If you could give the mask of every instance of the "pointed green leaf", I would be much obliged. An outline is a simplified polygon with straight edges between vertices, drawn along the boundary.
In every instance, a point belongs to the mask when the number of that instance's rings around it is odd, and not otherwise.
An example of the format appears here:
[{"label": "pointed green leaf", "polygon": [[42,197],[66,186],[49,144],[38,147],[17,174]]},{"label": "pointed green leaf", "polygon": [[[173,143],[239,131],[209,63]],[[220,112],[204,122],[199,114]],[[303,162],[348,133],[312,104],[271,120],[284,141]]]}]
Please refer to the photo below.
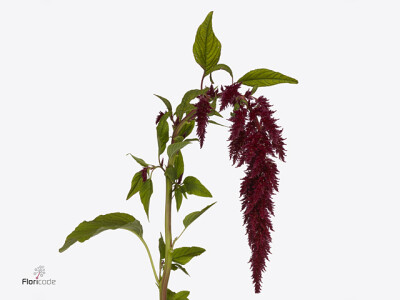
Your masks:
[{"label": "pointed green leaf", "polygon": [[165,151],[166,145],[169,139],[169,126],[167,120],[168,116],[169,118],[170,113],[168,112],[162,116],[157,126],[157,138],[158,142],[159,154],[160,155]]},{"label": "pointed green leaf", "polygon": [[208,88],[206,88],[202,90],[195,89],[187,91],[185,94],[182,99],[181,103],[177,106],[175,115],[180,119],[182,119],[183,115],[187,112],[188,108],[191,107],[190,101],[199,96],[207,92],[208,90]]},{"label": "pointed green leaf", "polygon": [[140,190],[140,195],[141,201],[143,205],[145,211],[148,218],[149,220],[149,211],[150,199],[153,192],[153,186],[152,181],[151,179],[147,179],[143,184]]},{"label": "pointed green leaf", "polygon": [[189,291],[181,291],[177,293],[176,293],[173,298],[173,300],[188,300],[188,297],[190,293]]},{"label": "pointed green leaf", "polygon": [[207,72],[206,72],[205,76],[212,73],[213,72],[219,70],[223,70],[229,73],[233,81],[233,73],[230,67],[224,64],[218,64],[216,65]]},{"label": "pointed green leaf", "polygon": [[184,265],[190,261],[193,257],[200,255],[204,252],[205,252],[205,249],[198,247],[182,247],[173,250],[172,258],[172,262],[173,261],[182,265]]},{"label": "pointed green leaf", "polygon": [[59,252],[63,252],[69,248],[72,245],[78,241],[81,243],[102,232],[109,229],[113,230],[118,229],[123,229],[128,230],[135,234],[141,239],[143,235],[143,229],[139,221],[129,214],[117,212],[98,216],[94,220],[90,221],[85,221],[79,224],[72,233],[68,235],[63,246],[59,250]]},{"label": "pointed green leaf", "polygon": [[215,202],[210,205],[209,205],[200,211],[193,212],[189,214],[184,218],[183,223],[185,227],[186,228],[199,217],[206,211],[216,203],[217,202]]},{"label": "pointed green leaf", "polygon": [[132,179],[131,184],[131,188],[129,192],[128,193],[126,200],[130,199],[131,197],[139,191],[142,185],[143,181],[141,174],[141,171],[140,171],[136,173],[135,174]]},{"label": "pointed green leaf", "polygon": [[212,197],[212,196],[208,189],[196,178],[192,176],[189,176],[184,179],[183,183],[185,190],[188,194],[191,194],[203,197]]},{"label": "pointed green leaf", "polygon": [[172,291],[169,289],[167,289],[167,300],[175,300],[173,299],[176,294],[176,293]]},{"label": "pointed green leaf", "polygon": [[136,162],[145,167],[147,167],[150,165],[148,164],[142,159],[135,156],[130,153],[126,154],[129,155],[136,161]]},{"label": "pointed green leaf", "polygon": [[212,27],[212,20],[213,12],[210,12],[204,21],[199,27],[196,34],[195,41],[193,47],[193,52],[196,62],[204,69],[205,73],[209,72],[218,63],[221,53],[221,44],[214,34]]},{"label": "pointed green leaf", "polygon": [[182,142],[174,143],[168,146],[167,151],[167,155],[168,153],[169,158],[173,157],[176,153],[182,149],[182,148],[191,143],[191,141],[184,141]]},{"label": "pointed green leaf", "polygon": [[175,191],[175,195],[176,203],[177,211],[179,211],[183,199],[181,190],[179,189],[181,188],[177,188]]},{"label": "pointed green leaf", "polygon": [[177,178],[177,172],[176,168],[172,167],[173,166],[168,166],[166,169],[165,174],[173,183]]},{"label": "pointed green leaf", "polygon": [[189,291],[183,291],[176,293],[168,289],[167,292],[167,300],[190,300],[186,297],[188,297],[190,293]]},{"label": "pointed green leaf", "polygon": [[211,116],[215,116],[214,115],[219,117],[222,118],[224,117],[219,113],[219,112],[214,109],[207,115]]},{"label": "pointed green leaf", "polygon": [[175,271],[175,270],[179,269],[185,273],[186,275],[190,276],[186,269],[182,266],[179,264],[172,264],[171,267],[171,269]]},{"label": "pointed green leaf", "polygon": [[179,189],[184,197],[185,197],[186,200],[187,198],[187,194],[185,186],[183,184],[179,186]]},{"label": "pointed green leaf", "polygon": [[153,94],[157,97],[163,101],[166,106],[168,110],[168,111],[172,113],[172,106],[170,102],[170,101],[163,97],[156,94]]},{"label": "pointed green leaf", "polygon": [[214,111],[215,110],[216,110],[217,101],[217,97],[215,98],[211,101],[210,105]]},{"label": "pointed green leaf", "polygon": [[174,166],[175,166],[177,174],[177,178],[179,178],[184,172],[184,163],[183,156],[181,152],[182,151],[178,151],[177,155],[174,162]]},{"label": "pointed green leaf", "polygon": [[212,124],[219,125],[220,126],[229,128],[229,126],[224,125],[214,121],[212,120],[207,121]]},{"label": "pointed green leaf", "polygon": [[197,138],[192,138],[190,139],[185,139],[184,141],[190,142],[194,142],[197,141],[198,143],[199,139]]},{"label": "pointed green leaf", "polygon": [[165,258],[165,242],[164,242],[162,234],[160,233],[159,243],[159,247],[160,259],[161,260]]},{"label": "pointed green leaf", "polygon": [[282,83],[286,83],[297,84],[298,82],[296,79],[289,77],[278,72],[266,69],[256,69],[247,73],[237,81],[245,85],[254,87],[258,87],[269,86]]}]

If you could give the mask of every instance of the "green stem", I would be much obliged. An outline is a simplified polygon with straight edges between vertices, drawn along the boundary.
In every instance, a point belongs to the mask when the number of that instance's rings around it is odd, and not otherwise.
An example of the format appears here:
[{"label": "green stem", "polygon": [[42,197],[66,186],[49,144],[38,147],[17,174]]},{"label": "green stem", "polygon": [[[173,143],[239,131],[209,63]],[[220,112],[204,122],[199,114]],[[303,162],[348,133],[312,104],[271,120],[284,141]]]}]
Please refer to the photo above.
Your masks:
[{"label": "green stem", "polygon": [[201,86],[200,88],[202,91],[203,87],[203,83],[205,76],[205,72],[203,72],[203,75],[201,81]]},{"label": "green stem", "polygon": [[188,113],[187,114],[176,126],[173,133],[172,138],[172,143],[174,143],[174,140],[178,135],[180,131],[184,125],[186,123],[191,121],[195,116],[197,110],[196,108],[194,109]]},{"label": "green stem", "polygon": [[[166,191],[165,214],[165,259],[163,275],[162,277],[160,291],[160,300],[167,300],[168,283],[171,270],[172,260],[172,243],[171,220],[171,216],[172,194],[172,183],[170,179],[166,176]],[[170,159],[168,165],[173,165],[173,163]]]},{"label": "green stem", "polygon": [[174,246],[177,241],[182,235],[185,231],[186,229],[186,227],[185,227],[179,236],[175,238],[173,242],[172,247],[174,247]]},{"label": "green stem", "polygon": [[[165,259],[162,278],[160,278],[160,283],[159,287],[160,295],[160,300],[167,300],[168,283],[170,275],[172,262],[172,257],[173,247],[171,225],[171,217],[172,195],[172,188],[173,182],[165,175],[166,181],[166,190],[165,213]],[[185,123],[190,121],[195,115],[197,109],[194,109],[188,113],[187,113],[186,117],[181,120],[175,127],[172,136],[171,140],[171,144],[173,144],[180,131]],[[168,166],[173,166],[174,158],[170,158],[168,162]],[[204,78],[203,75],[202,82]]]},{"label": "green stem", "polygon": [[158,285],[159,283],[159,279],[156,272],[153,260],[149,249],[146,243],[142,237],[138,236],[140,240],[141,240],[144,245],[149,257],[153,272],[155,279],[157,283]]}]

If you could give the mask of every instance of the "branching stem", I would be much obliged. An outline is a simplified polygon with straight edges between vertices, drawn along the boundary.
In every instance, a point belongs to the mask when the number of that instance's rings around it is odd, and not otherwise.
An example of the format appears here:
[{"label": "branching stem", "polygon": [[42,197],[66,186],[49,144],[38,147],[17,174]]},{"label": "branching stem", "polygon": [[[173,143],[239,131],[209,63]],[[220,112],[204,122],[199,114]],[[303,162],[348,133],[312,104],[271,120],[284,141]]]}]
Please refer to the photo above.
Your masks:
[{"label": "branching stem", "polygon": [[153,272],[155,279],[157,284],[159,284],[159,277],[157,275],[154,264],[151,253],[146,243],[143,238],[137,235],[138,237],[141,241],[145,247],[146,250],[149,257]]},{"label": "branching stem", "polygon": [[185,227],[179,236],[174,239],[172,246],[174,247],[174,246],[176,242],[182,235],[185,231],[186,229],[186,227]]}]

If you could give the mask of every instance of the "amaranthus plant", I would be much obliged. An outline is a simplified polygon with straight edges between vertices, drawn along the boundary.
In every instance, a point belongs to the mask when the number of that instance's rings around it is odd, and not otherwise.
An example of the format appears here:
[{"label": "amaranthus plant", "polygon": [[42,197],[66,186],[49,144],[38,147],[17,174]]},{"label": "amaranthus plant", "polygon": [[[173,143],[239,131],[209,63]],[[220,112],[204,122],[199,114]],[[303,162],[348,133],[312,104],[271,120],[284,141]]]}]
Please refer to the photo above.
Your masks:
[{"label": "amaranthus plant", "polygon": [[[166,183],[165,206],[165,234],[159,238],[159,260],[158,273],[150,251],[144,239],[142,224],[130,214],[117,212],[98,216],[94,220],[81,222],[66,239],[65,243],[58,251],[63,252],[76,242],[83,242],[107,229],[126,229],[136,235],[143,244],[148,254],[159,294],[160,300],[180,300],[188,299],[189,291],[173,292],[167,288],[171,271],[180,270],[187,274],[184,266],[196,256],[200,255],[206,250],[199,247],[176,247],[177,242],[189,225],[215,204],[215,202],[198,211],[192,212],[183,219],[184,230],[174,238],[171,229],[171,213],[173,196],[178,212],[182,204],[183,198],[193,195],[204,197],[213,197],[208,189],[194,176],[185,176],[184,163],[182,149],[193,142],[198,142],[201,148],[204,143],[208,124],[218,124],[211,117],[223,118],[221,111],[230,110],[229,156],[235,166],[246,166],[245,174],[241,181],[240,193],[244,222],[252,254],[250,260],[253,281],[256,294],[261,291],[262,273],[264,272],[270,251],[272,225],[271,218],[274,214],[273,194],[278,190],[278,170],[274,159],[285,160],[285,146],[282,130],[277,124],[271,104],[264,96],[255,96],[256,88],[283,83],[299,83],[295,79],[267,69],[257,69],[250,71],[234,82],[231,68],[224,64],[219,64],[221,46],[212,29],[212,12],[210,12],[198,29],[193,47],[194,58],[204,71],[201,78],[200,89],[193,89],[185,93],[181,102],[174,111],[170,101],[161,96],[156,95],[165,104],[166,109],[160,112],[155,121],[158,144],[158,164],[150,164],[133,155],[129,154],[142,168],[133,175],[127,200],[138,193],[148,218],[153,186],[152,176],[154,171],[158,169],[164,174]],[[219,70],[227,71],[232,78],[232,85],[217,86],[212,79],[212,73]],[[204,80],[207,76],[210,80],[210,86],[204,86]],[[195,125],[197,138],[192,137]],[[244,86],[252,87],[242,92]]]}]

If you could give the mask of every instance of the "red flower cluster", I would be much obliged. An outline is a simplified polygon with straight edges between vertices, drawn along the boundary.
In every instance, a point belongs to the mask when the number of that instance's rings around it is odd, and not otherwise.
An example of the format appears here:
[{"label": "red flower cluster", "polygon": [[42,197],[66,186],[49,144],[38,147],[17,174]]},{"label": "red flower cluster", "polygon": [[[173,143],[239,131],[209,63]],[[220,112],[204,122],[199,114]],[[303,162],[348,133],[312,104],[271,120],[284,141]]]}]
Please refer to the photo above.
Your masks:
[{"label": "red flower cluster", "polygon": [[200,147],[200,149],[203,145],[206,131],[207,123],[208,125],[209,114],[212,110],[212,108],[209,101],[211,99],[206,95],[202,95],[198,97],[199,100],[197,104],[195,104],[196,110],[197,135],[199,137]]},{"label": "red flower cluster", "polygon": [[162,117],[166,112],[162,112],[160,111],[156,118],[155,124],[158,124]]},{"label": "red flower cluster", "polygon": [[277,167],[271,157],[278,157],[284,161],[285,154],[284,141],[281,135],[282,131],[276,124],[276,119],[272,117],[274,113],[266,97],[252,97],[250,90],[243,95],[239,92],[240,83],[236,83],[222,90],[221,99],[221,111],[230,105],[234,108],[229,120],[232,122],[229,139],[230,143],[229,148],[230,157],[237,166],[247,165],[245,176],[242,180],[240,192],[245,225],[252,254],[250,259],[253,281],[256,293],[261,292],[262,273],[265,269],[265,263],[270,253],[271,232],[273,228],[270,217],[274,215],[274,205],[271,198],[278,189]]},{"label": "red flower cluster", "polygon": [[205,95],[201,95],[197,97],[199,99],[198,103],[194,105],[196,109],[195,117],[197,125],[197,135],[199,138],[200,144],[200,148],[202,148],[204,142],[206,130],[210,114],[214,110],[210,103],[210,101],[216,100],[219,95],[218,92],[218,88],[214,89],[212,84]]}]

